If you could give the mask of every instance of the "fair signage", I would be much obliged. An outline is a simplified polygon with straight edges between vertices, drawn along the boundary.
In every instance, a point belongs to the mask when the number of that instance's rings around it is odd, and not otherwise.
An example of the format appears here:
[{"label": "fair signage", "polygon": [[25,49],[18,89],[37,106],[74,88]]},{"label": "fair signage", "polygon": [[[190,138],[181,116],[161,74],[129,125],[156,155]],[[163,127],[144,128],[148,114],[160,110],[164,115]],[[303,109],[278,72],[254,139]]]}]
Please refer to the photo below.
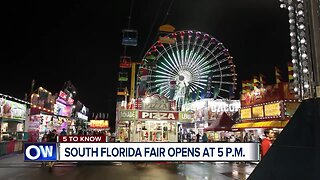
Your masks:
[{"label": "fair signage", "polygon": [[80,119],[86,120],[87,121],[88,120],[88,116],[85,115],[79,112],[77,112],[77,117]]},{"label": "fair signage", "polygon": [[169,112],[165,112],[149,111],[139,111],[139,120],[179,120],[179,112],[173,112],[175,111]]},{"label": "fair signage", "polygon": [[123,121],[121,120],[127,121],[134,120],[138,119],[138,111],[136,110],[120,110],[120,120]]},{"label": "fair signage", "polygon": [[222,101],[214,100],[210,100],[209,102],[208,100],[208,105],[211,110],[211,112],[237,112],[241,108],[240,101],[238,100],[230,100]]},{"label": "fair signage", "polygon": [[2,117],[12,119],[16,119],[25,120],[26,118],[27,113],[27,109],[25,104],[22,104],[8,100],[4,99],[0,99],[0,117]]},{"label": "fair signage", "polygon": [[295,102],[293,103],[286,103],[285,115],[289,116],[293,116],[293,115],[296,111],[300,104],[301,103]]},{"label": "fair signage", "polygon": [[281,114],[281,107],[279,102],[277,103],[268,104],[264,105],[265,115],[266,117],[271,116],[280,116]]},{"label": "fair signage", "polygon": [[152,95],[154,96],[146,97],[142,102],[142,109],[145,110],[161,110],[166,111],[170,110],[170,103],[167,98],[158,96],[159,95]]},{"label": "fair signage", "polygon": [[179,122],[192,122],[193,120],[193,113],[191,112],[179,112]]},{"label": "fair signage", "polygon": [[109,121],[107,120],[90,120],[89,127],[92,128],[102,129],[110,127],[109,126]]},{"label": "fair signage", "polygon": [[244,108],[246,109],[241,109],[240,111],[240,115],[241,119],[248,119],[252,118],[251,108]]},{"label": "fair signage", "polygon": [[255,106],[257,107],[252,107],[252,114],[253,118],[257,118],[264,117],[264,111],[263,106]]}]

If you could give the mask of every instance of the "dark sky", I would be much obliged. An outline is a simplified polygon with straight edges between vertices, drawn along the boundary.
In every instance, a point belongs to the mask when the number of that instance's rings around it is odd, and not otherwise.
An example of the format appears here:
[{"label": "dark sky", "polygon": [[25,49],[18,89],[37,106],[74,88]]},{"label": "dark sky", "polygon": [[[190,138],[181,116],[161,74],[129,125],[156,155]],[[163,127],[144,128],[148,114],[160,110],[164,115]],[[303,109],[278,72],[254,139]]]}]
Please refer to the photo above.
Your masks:
[{"label": "dark sky", "polygon": [[[9,1],[1,2],[1,45],[1,79],[0,92],[20,98],[23,98],[25,92],[29,92],[32,79],[36,79],[36,87],[41,86],[53,92],[57,92],[62,88],[64,81],[71,80],[78,90],[78,98],[94,112],[110,112],[110,118],[114,119],[119,58],[124,53],[121,44],[121,30],[127,27],[130,7],[130,0],[99,1],[81,1],[77,0],[69,1],[27,1]],[[211,34],[226,46],[233,57],[237,67],[238,81],[249,79],[255,74],[263,73],[267,76],[267,83],[274,83],[274,66],[279,66],[286,74],[286,62],[290,61],[290,49],[287,11],[279,8],[279,0],[174,0],[168,16],[164,16],[172,0],[134,0],[131,26],[139,31],[139,47],[129,47],[126,54],[137,60],[143,55],[155,39],[156,31],[163,21],[176,27],[176,30],[197,30]]]}]

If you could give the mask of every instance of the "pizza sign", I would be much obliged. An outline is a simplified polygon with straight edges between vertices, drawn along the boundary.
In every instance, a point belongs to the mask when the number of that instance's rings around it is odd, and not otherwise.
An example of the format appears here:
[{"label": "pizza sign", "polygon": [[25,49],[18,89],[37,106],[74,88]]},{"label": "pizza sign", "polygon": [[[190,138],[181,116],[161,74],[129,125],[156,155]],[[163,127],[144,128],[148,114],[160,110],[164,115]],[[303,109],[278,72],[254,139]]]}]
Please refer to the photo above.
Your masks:
[{"label": "pizza sign", "polygon": [[179,112],[159,112],[143,111],[139,111],[139,119],[144,119],[161,120],[178,120],[179,118]]}]

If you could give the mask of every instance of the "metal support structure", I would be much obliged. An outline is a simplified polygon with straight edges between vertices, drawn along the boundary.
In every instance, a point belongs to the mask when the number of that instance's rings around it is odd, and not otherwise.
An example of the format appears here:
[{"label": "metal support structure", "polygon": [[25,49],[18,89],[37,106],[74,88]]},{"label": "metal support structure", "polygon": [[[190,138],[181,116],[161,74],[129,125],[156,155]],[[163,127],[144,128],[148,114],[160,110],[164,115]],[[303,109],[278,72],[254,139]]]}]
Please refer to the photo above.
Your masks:
[{"label": "metal support structure", "polygon": [[313,63],[313,70],[315,85],[316,92],[315,96],[316,98],[320,98],[320,34],[319,36],[320,30],[320,13],[319,15],[320,7],[320,1],[318,0],[310,0],[308,4],[308,8],[310,12],[309,20],[310,26],[310,34],[312,51]]},{"label": "metal support structure", "polygon": [[320,51],[319,28],[319,7],[318,0],[279,0],[281,3],[280,7],[289,9],[288,10],[290,27],[289,25],[291,41],[292,60],[294,71],[293,78],[294,76],[294,90],[296,93],[298,98],[302,100],[306,99],[310,99],[320,97]]},{"label": "metal support structure", "polygon": [[131,80],[130,95],[130,102],[133,98],[134,99],[135,88],[135,84],[136,68],[136,64],[138,63],[132,63],[131,66]]}]

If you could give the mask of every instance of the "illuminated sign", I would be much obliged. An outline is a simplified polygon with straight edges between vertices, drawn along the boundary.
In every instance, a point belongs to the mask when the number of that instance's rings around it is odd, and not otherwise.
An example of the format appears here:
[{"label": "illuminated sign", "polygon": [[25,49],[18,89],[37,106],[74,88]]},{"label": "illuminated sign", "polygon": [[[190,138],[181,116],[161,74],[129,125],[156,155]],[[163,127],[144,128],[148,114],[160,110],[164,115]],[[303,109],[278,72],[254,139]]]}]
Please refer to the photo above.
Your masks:
[{"label": "illuminated sign", "polygon": [[79,112],[77,112],[77,116],[79,119],[88,120],[88,116],[85,115]]},{"label": "illuminated sign", "polygon": [[158,96],[159,95],[153,95],[155,96],[147,97],[142,101],[142,109],[149,110],[170,110],[170,103],[167,98]]},{"label": "illuminated sign", "polygon": [[92,128],[98,128],[96,129],[100,128],[102,129],[104,128],[108,128],[109,126],[108,120],[90,120],[89,127]]},{"label": "illuminated sign", "polygon": [[240,111],[240,115],[241,119],[248,119],[252,118],[251,109],[252,108],[244,108],[246,109],[241,109]]},{"label": "illuminated sign", "polygon": [[264,117],[264,111],[263,106],[255,106],[257,107],[252,107],[252,116],[253,118]]},{"label": "illuminated sign", "polygon": [[72,106],[68,106],[59,102],[55,102],[57,103],[54,106],[54,113],[55,115],[66,116],[70,117],[71,115],[72,110]]},{"label": "illuminated sign", "polygon": [[139,111],[139,119],[142,120],[146,119],[147,121],[147,119],[152,120],[178,120],[179,118],[179,112],[160,112],[144,111]]},{"label": "illuminated sign", "polygon": [[125,120],[123,121],[129,120],[133,120],[138,119],[138,111],[136,110],[120,110],[120,120]]},{"label": "illuminated sign", "polygon": [[281,114],[281,107],[279,102],[277,103],[275,103],[264,105],[265,115],[266,117],[271,116],[280,116]]},{"label": "illuminated sign", "polygon": [[293,115],[299,106],[301,104],[296,102],[294,103],[286,103],[286,108],[285,115],[289,116],[293,116]]},{"label": "illuminated sign", "polygon": [[179,112],[179,122],[192,122],[193,120],[193,113],[189,112]]},{"label": "illuminated sign", "polygon": [[203,99],[205,100],[200,100],[190,103],[185,104],[182,106],[182,110],[185,111],[191,110],[196,111],[199,109],[206,107],[207,108],[212,112],[238,112],[241,107],[240,101],[238,100],[219,100],[207,99]]},{"label": "illuminated sign", "polygon": [[8,100],[0,98],[0,117],[8,118],[12,119],[16,119],[25,120],[26,118],[27,113],[26,112],[27,109],[25,104],[22,104]]},{"label": "illuminated sign", "polygon": [[68,97],[67,94],[62,91],[60,91],[59,96],[57,100],[58,101],[64,104],[69,105],[73,105],[74,101],[71,97]]}]

